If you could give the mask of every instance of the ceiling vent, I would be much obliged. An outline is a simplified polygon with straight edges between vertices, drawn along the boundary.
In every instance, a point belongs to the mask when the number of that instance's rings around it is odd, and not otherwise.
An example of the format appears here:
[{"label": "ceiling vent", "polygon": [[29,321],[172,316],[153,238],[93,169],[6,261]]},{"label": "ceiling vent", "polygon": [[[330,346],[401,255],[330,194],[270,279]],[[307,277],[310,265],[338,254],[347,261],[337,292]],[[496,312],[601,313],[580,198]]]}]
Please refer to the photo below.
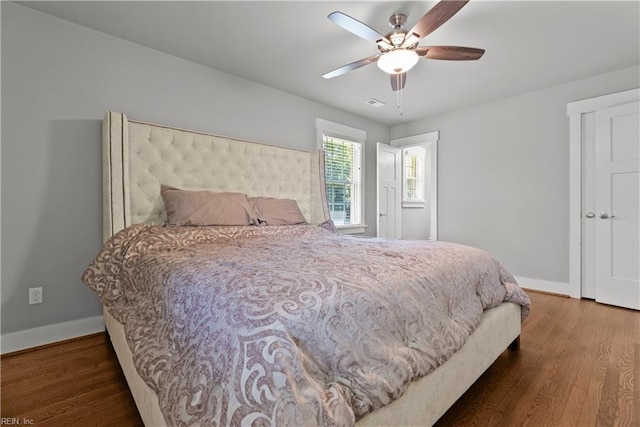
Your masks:
[{"label": "ceiling vent", "polygon": [[367,100],[366,99],[365,103],[373,107],[375,107],[377,108],[385,106],[386,104],[374,98],[371,98]]}]

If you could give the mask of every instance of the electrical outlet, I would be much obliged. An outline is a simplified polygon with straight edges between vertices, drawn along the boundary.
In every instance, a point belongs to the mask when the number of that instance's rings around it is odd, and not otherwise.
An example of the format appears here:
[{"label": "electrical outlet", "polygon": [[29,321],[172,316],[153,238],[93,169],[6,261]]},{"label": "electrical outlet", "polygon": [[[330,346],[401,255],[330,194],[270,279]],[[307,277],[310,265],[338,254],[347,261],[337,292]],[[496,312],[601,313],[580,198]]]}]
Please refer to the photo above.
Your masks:
[{"label": "electrical outlet", "polygon": [[36,288],[29,288],[29,304],[39,304],[43,303],[43,289],[42,287],[38,287]]}]

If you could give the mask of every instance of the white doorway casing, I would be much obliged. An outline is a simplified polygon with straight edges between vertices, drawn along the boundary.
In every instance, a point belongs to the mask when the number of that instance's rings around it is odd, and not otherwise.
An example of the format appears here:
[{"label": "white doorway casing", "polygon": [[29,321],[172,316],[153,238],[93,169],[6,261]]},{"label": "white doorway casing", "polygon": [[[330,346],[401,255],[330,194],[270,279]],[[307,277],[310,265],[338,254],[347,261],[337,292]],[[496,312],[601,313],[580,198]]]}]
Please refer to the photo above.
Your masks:
[{"label": "white doorway casing", "polygon": [[438,207],[437,203],[438,197],[438,165],[437,167],[438,151],[439,131],[432,131],[427,133],[391,140],[391,145],[400,149],[415,146],[419,146],[424,147],[426,151],[425,166],[425,189],[426,197],[424,209],[427,209],[429,218],[428,225],[429,229],[428,238],[432,240],[438,240]]},{"label": "white doorway casing", "polygon": [[[613,163],[609,161],[612,135],[620,133],[612,130],[611,120],[618,114],[634,110],[640,100],[640,88],[627,91],[569,103],[566,110],[570,118],[570,269],[569,296],[577,298],[584,297],[593,298],[601,302],[640,309],[640,293],[637,276],[633,285],[626,284],[625,298],[616,290],[618,278],[607,278],[607,273],[612,271],[611,260],[615,259],[618,265],[630,265],[636,269],[640,259],[637,253],[639,237],[637,230],[639,195],[637,191],[638,182],[633,181],[633,173],[624,177],[625,186],[614,190],[619,194],[622,189],[627,192],[624,197],[625,203],[630,204],[624,217],[612,218],[611,198],[616,196],[611,194],[612,182],[608,171]],[[614,229],[619,233],[623,227],[628,236],[628,242],[622,242],[622,250],[615,249],[611,233]],[[636,153],[631,160],[637,175],[638,161]],[[634,252],[637,259],[627,260],[629,251]],[[638,145],[636,129],[630,133]],[[632,151],[639,148],[631,143]],[[628,104],[636,105],[619,109]]]}]

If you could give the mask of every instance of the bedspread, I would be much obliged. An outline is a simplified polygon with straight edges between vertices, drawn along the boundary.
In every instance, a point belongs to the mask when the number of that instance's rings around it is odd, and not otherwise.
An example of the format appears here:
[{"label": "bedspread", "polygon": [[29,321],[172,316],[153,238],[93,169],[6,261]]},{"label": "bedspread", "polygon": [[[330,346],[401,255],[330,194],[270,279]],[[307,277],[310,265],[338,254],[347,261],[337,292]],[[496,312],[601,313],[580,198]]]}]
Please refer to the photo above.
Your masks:
[{"label": "bedspread", "polygon": [[477,325],[483,310],[509,300],[522,305],[523,319],[529,309],[529,299],[506,270],[486,252],[466,246],[441,242],[353,238],[310,226],[266,227],[172,227],[138,224],[125,229],[110,239],[83,275],[83,281],[98,294],[109,311],[124,327],[137,371],[157,395],[168,425],[353,425],[357,419],[401,396],[411,381],[429,373],[461,347]]}]

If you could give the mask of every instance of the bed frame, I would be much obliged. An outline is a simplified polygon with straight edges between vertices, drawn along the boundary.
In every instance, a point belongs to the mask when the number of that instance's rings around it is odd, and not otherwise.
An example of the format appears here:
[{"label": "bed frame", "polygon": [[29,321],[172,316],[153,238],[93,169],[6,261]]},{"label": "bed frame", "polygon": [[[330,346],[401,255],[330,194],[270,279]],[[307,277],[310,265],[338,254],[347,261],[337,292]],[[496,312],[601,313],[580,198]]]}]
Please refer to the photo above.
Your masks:
[{"label": "bed frame", "polygon": [[[103,236],[105,240],[131,224],[167,219],[160,193],[160,184],[170,185],[186,189],[202,189],[243,192],[251,196],[267,196],[295,199],[309,223],[318,224],[330,218],[324,190],[324,159],[320,151],[308,152],[130,120],[123,113],[107,112],[103,122]],[[403,425],[428,426],[434,424],[497,358],[507,347],[515,349],[519,341],[521,320],[520,307],[512,303],[505,303],[484,313],[479,326],[460,351],[435,371],[411,384],[404,396],[358,421],[357,426]],[[166,425],[156,395],[135,371],[131,352],[125,338],[123,326],[104,308],[105,325],[143,421],[148,427]]]}]

